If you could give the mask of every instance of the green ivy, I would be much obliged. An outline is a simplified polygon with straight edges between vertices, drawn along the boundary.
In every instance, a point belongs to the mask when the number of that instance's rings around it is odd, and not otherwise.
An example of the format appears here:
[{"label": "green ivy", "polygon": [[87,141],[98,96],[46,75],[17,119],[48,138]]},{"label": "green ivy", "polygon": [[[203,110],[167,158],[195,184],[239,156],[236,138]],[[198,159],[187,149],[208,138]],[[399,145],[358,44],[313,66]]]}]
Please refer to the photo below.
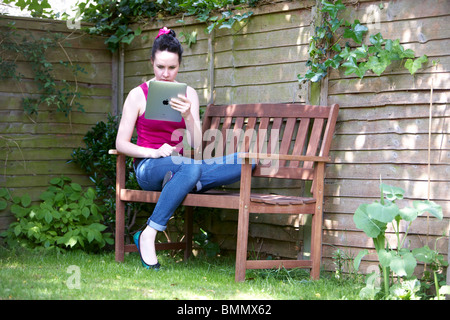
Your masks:
[{"label": "green ivy", "polygon": [[[130,44],[136,36],[141,34],[141,28],[132,29],[130,25],[166,16],[180,16],[183,18],[177,21],[184,24],[184,16],[196,16],[198,21],[203,22],[207,24],[205,31],[210,33],[216,28],[232,28],[234,24],[250,17],[253,13],[249,11],[243,14],[236,13],[236,11],[241,10],[246,6],[255,6],[260,0],[159,0],[155,1],[135,0],[124,0],[120,1],[110,0],[99,0],[94,2],[90,1],[80,2],[78,6],[84,20],[96,24],[89,29],[89,33],[109,36],[105,42],[110,50],[114,51],[119,47],[120,43]],[[189,33],[183,32],[184,42],[189,45],[196,43],[196,33]]]},{"label": "green ivy", "polygon": [[[66,80],[57,80],[54,75],[54,64],[47,60],[46,56],[46,52],[58,48],[62,48],[61,43],[63,36],[60,34],[54,34],[48,33],[45,37],[37,38],[30,34],[23,36],[19,36],[14,27],[14,22],[6,27],[0,28],[0,36],[2,40],[0,43],[0,80],[11,79],[15,80],[19,85],[26,77],[18,71],[16,61],[21,60],[28,62],[30,67],[33,72],[34,81],[37,85],[39,94],[37,97],[27,97],[22,99],[22,105],[26,113],[30,114],[38,114],[41,105],[55,106],[58,111],[64,113],[67,117],[74,108],[80,111],[84,111],[83,106],[76,100],[81,96],[77,89],[73,90],[71,84]],[[79,72],[86,73],[86,71],[78,65],[62,61],[57,62],[68,69],[73,75],[76,83],[76,78]]]},{"label": "green ivy", "polygon": [[[133,29],[131,25],[169,16],[178,16],[183,17],[177,22],[184,23],[184,16],[196,16],[197,20],[207,24],[205,31],[210,33],[216,28],[232,28],[235,23],[249,18],[253,14],[250,10],[242,14],[236,13],[246,8],[255,6],[262,0],[158,0],[154,1],[142,0],[87,0],[76,3],[83,20],[95,25],[86,29],[89,33],[108,37],[105,42],[111,51],[117,50],[121,43],[129,44],[142,32],[139,27]],[[5,0],[5,3],[13,3],[21,9],[30,11],[33,16],[45,18],[55,18],[61,15],[52,10],[48,0]],[[184,42],[189,46],[196,42],[196,33],[183,33]],[[67,18],[67,14],[62,14],[62,18]]]},{"label": "green ivy", "polygon": [[91,187],[84,191],[79,184],[72,182],[69,177],[53,178],[47,190],[40,195],[40,203],[33,205],[30,197],[27,193],[21,197],[10,197],[5,189],[0,190],[0,203],[3,208],[8,199],[13,200],[10,209],[17,221],[10,224],[9,229],[1,235],[9,245],[19,244],[26,247],[33,248],[41,247],[60,250],[68,249],[82,249],[88,251],[97,251],[107,244],[113,244],[112,234],[103,232],[107,227],[102,223],[104,208],[96,203],[97,195]]},{"label": "green ivy", "polygon": [[[322,0],[320,10],[322,17],[322,23],[316,27],[314,36],[311,38],[308,52],[309,58],[306,64],[308,69],[304,76],[298,74],[298,78],[301,83],[309,81],[313,82],[317,82],[324,78],[328,73],[329,68],[338,69],[343,68],[345,75],[355,75],[362,79],[369,71],[379,76],[395,61],[400,61],[404,62],[404,66],[412,75],[416,73],[428,59],[426,55],[416,58],[413,50],[404,48],[400,43],[398,39],[394,40],[386,39],[379,33],[370,36],[369,41],[371,45],[362,44],[364,37],[369,29],[356,20],[352,23],[343,19],[339,19],[339,13],[346,9],[346,6],[339,0],[332,2]],[[349,42],[351,39],[356,45],[356,47],[352,47]]]},{"label": "green ivy", "polygon": [[49,18],[50,18],[52,13],[51,9],[51,5],[48,2],[48,0],[3,0],[2,2],[6,4],[14,3],[18,7],[22,10],[27,10],[31,12],[32,16],[36,17]]}]

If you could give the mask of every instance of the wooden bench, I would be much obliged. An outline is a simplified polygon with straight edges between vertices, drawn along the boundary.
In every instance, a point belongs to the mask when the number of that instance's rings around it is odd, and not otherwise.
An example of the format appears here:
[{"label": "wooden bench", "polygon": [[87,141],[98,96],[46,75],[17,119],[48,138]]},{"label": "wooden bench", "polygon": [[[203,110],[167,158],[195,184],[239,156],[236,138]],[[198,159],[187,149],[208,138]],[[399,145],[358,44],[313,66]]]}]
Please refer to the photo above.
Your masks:
[{"label": "wooden bench", "polygon": [[[194,207],[207,207],[239,210],[237,239],[235,281],[244,281],[246,269],[287,268],[310,268],[312,279],[318,279],[320,271],[324,188],[324,179],[325,163],[330,161],[329,152],[337,118],[339,106],[335,104],[331,106],[314,106],[295,104],[247,104],[221,106],[209,105],[204,115],[202,128],[203,134],[202,157],[219,156],[223,150],[227,153],[242,152],[239,157],[243,159],[239,194],[220,191],[211,191],[201,194],[188,194],[181,205],[186,206],[185,215],[185,237],[183,243],[173,243],[157,244],[156,250],[162,250],[178,248],[185,249],[185,258],[189,257],[192,249],[192,224]],[[311,241],[311,260],[247,260],[247,248],[250,213],[285,214],[312,214]],[[141,202],[156,203],[161,192],[155,192],[125,189],[125,155],[110,149],[110,154],[117,154],[116,209],[116,228],[115,239],[116,261],[124,261],[124,253],[137,250],[134,244],[124,245],[124,202]],[[284,179],[312,180],[312,196],[306,197],[269,194],[255,194],[251,192],[252,177],[266,177]],[[259,162],[253,173],[251,167],[252,158]]]}]

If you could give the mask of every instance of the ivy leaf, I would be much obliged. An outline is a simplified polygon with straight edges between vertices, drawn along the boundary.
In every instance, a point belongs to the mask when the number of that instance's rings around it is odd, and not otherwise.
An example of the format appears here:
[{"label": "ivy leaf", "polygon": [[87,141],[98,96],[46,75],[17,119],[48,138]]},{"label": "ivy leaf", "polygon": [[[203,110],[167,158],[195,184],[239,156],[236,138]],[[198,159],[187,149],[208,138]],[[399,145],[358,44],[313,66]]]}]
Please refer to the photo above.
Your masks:
[{"label": "ivy leaf", "polygon": [[219,27],[219,29],[228,28],[226,29],[231,29],[233,27],[234,23],[236,20],[234,18],[230,18],[226,21],[222,22],[222,23]]},{"label": "ivy leaf", "polygon": [[330,21],[330,28],[333,33],[335,33],[338,28],[342,25],[342,20],[340,20],[336,18]]},{"label": "ivy leaf", "polygon": [[350,46],[346,46],[339,54],[339,55],[342,59],[346,60],[350,57],[351,53],[351,51],[349,47]]},{"label": "ivy leaf", "polygon": [[405,68],[407,68],[411,75],[414,75],[422,66],[422,64],[427,62],[428,60],[427,56],[425,55],[422,56],[414,60],[412,59],[407,59],[407,60],[405,64]]},{"label": "ivy leaf", "polygon": [[369,38],[370,43],[374,45],[374,47],[380,50],[382,49],[382,45],[387,41],[385,40],[384,40],[380,32],[375,35],[371,35]]},{"label": "ivy leaf", "polygon": [[248,11],[250,12],[247,12],[242,15],[235,15],[234,18],[236,21],[241,22],[242,20],[250,18],[254,13],[252,11]]},{"label": "ivy leaf", "polygon": [[370,56],[368,62],[367,60],[366,67],[370,70],[371,70],[376,74],[379,76],[383,73],[387,66],[387,64],[381,62],[379,58],[375,56]]},{"label": "ivy leaf", "polygon": [[326,60],[324,63],[325,67],[331,67],[335,69],[338,69],[340,65],[341,60],[340,60],[338,55],[336,55],[335,58]]},{"label": "ivy leaf", "polygon": [[206,30],[208,34],[212,33],[212,32],[217,25],[218,25],[218,22],[214,22],[214,23],[208,26]]},{"label": "ivy leaf", "polygon": [[356,43],[361,44],[364,33],[368,31],[368,28],[364,26],[359,23],[359,20],[355,20],[355,21],[351,26],[351,28],[349,28],[345,29],[343,36],[345,38],[349,38],[353,39]]},{"label": "ivy leaf", "polygon": [[355,49],[352,53],[355,57],[357,59],[366,58],[368,54],[368,46],[366,45],[362,45],[362,46]]},{"label": "ivy leaf", "polygon": [[321,10],[321,12],[325,12],[329,14],[331,18],[332,19],[336,19],[337,14],[339,10],[343,10],[346,8],[345,5],[343,5],[341,0],[339,0],[335,3],[330,3],[324,0],[322,0],[323,7]]},{"label": "ivy leaf", "polygon": [[354,73],[355,74],[360,78],[363,78],[364,75],[368,69],[366,66],[366,63],[363,62],[358,64],[355,57],[350,57],[346,62],[341,65],[346,68],[345,75],[350,75]]},{"label": "ivy leaf", "polygon": [[134,34],[129,34],[129,35],[122,37],[121,42],[128,44],[132,44],[131,43],[134,39],[135,38]]}]

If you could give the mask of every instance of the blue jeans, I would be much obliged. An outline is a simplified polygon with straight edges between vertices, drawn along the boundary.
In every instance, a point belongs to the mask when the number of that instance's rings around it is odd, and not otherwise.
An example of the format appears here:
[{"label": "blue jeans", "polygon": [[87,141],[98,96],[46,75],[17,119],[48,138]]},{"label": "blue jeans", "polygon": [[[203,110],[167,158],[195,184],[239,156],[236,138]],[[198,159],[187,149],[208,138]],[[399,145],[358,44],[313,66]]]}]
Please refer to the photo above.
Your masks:
[{"label": "blue jeans", "polygon": [[[140,161],[135,169],[138,184],[143,190],[154,191],[162,191],[158,201],[150,218],[148,219],[147,224],[158,231],[164,231],[170,218],[189,192],[195,192],[200,193],[221,186],[231,184],[240,180],[242,159],[238,158],[237,152],[223,157],[203,160],[196,160],[179,156],[172,156],[161,158],[147,158]],[[165,175],[169,171],[173,172],[173,177],[165,186],[162,190],[162,182]]]}]

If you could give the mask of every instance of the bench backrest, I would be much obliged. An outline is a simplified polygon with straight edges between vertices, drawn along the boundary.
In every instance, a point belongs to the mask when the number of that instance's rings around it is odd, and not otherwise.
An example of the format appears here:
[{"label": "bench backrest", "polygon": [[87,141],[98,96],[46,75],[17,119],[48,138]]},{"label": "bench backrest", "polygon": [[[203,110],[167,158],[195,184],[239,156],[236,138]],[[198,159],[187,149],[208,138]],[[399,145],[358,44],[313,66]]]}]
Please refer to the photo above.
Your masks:
[{"label": "bench backrest", "polygon": [[[242,104],[242,105],[208,106],[203,119],[203,157],[207,158],[237,152],[255,152],[268,154],[321,156],[328,156],[338,114],[339,105],[325,106],[315,106],[295,104]],[[313,163],[308,161],[266,160],[260,162],[253,175],[265,177],[310,180],[314,179]]]}]

